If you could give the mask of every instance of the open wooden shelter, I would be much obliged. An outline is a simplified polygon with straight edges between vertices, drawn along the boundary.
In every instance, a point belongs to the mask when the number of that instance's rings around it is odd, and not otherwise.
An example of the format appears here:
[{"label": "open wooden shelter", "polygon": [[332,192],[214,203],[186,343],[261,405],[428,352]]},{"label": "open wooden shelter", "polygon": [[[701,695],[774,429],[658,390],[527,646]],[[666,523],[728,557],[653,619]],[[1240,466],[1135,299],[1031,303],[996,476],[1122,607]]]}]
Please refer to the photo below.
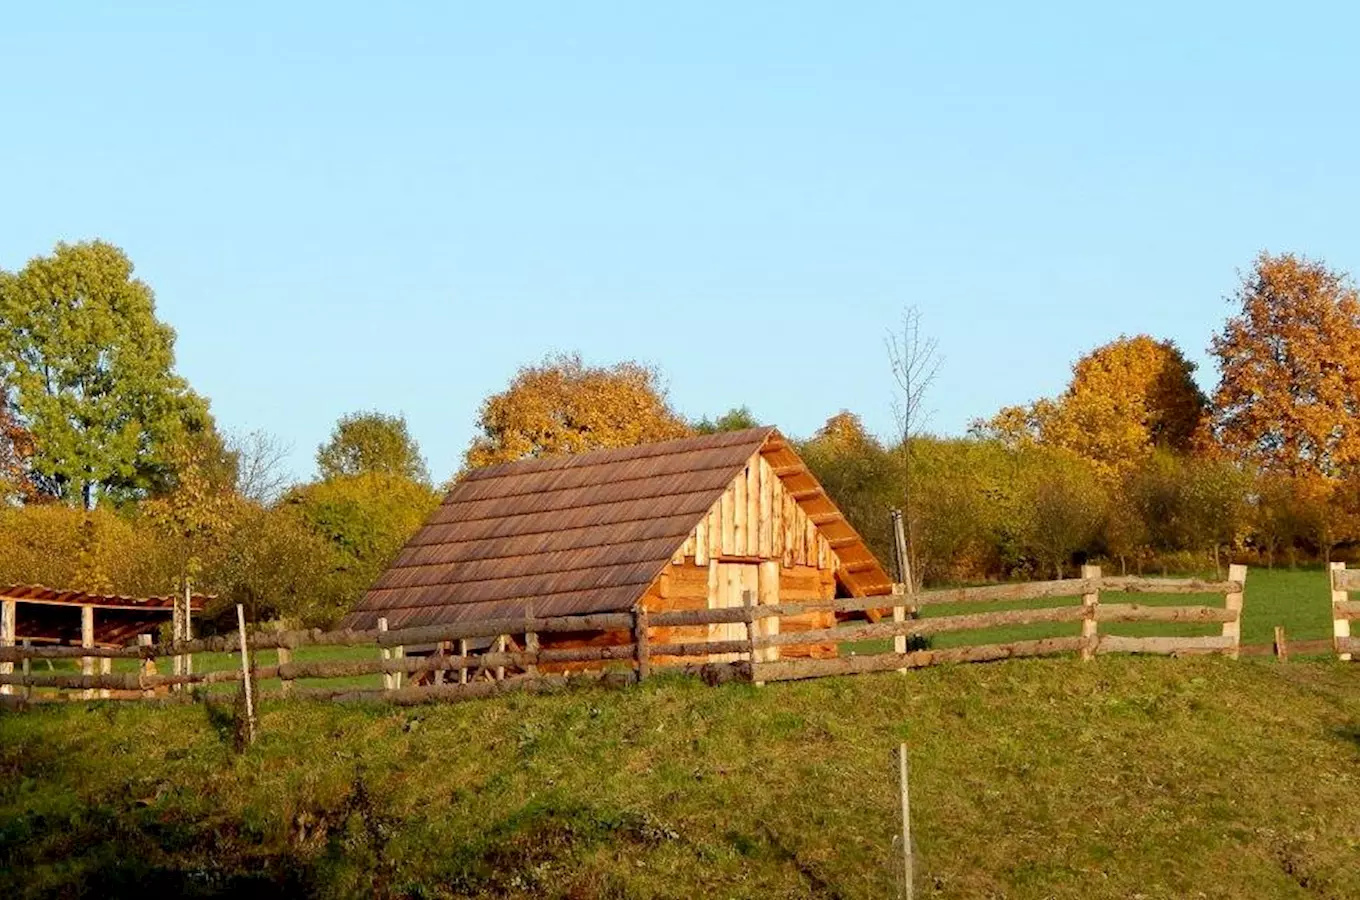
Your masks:
[{"label": "open wooden shelter", "polygon": [[[11,585],[0,589],[0,639],[12,643],[26,639],[36,644],[68,644],[76,646],[123,646],[135,641],[139,634],[154,634],[175,615],[176,597],[168,596],[141,598],[48,588],[40,585]],[[189,597],[191,613],[201,611],[208,596],[194,594]]]},{"label": "open wooden shelter", "polygon": [[[345,628],[372,629],[383,619],[393,629],[467,621],[621,612],[641,607],[648,612],[741,606],[747,597],[760,604],[890,595],[894,582],[778,430],[764,427],[576,455],[532,459],[474,470],[458,483],[342,624]],[[648,638],[659,643],[740,639],[743,624],[652,628]],[[626,634],[544,635],[545,646],[624,642]],[[835,622],[830,611],[782,618],[784,632],[825,628]],[[835,644],[773,647],[784,656],[835,656]]]}]

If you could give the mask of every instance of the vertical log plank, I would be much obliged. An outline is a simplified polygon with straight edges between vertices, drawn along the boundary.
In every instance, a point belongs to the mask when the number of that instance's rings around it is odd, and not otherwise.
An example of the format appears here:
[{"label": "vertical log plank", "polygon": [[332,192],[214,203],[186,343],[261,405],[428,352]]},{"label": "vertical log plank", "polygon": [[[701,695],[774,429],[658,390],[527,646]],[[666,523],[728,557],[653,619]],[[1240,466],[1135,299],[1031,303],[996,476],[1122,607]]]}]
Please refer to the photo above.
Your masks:
[{"label": "vertical log plank", "polygon": [[[92,606],[86,605],[81,607],[81,647],[90,648],[94,646],[94,610]],[[81,657],[81,674],[87,676],[92,676],[94,672],[94,659],[90,657]],[[91,699],[94,695],[93,690],[86,690],[82,692],[83,699]]]},{"label": "vertical log plank", "polygon": [[[764,560],[759,565],[757,586],[759,606],[777,606],[780,601],[780,563],[776,560]],[[776,617],[759,619],[757,633],[762,636],[769,636],[780,633],[780,620]],[[777,646],[764,648],[758,655],[761,662],[769,662],[779,660],[782,650]]]},{"label": "vertical log plank", "polygon": [[[1236,613],[1234,620],[1230,622],[1225,622],[1222,626],[1222,636],[1233,639],[1233,648],[1225,652],[1231,659],[1238,659],[1240,655],[1241,635],[1241,621],[1244,602],[1244,590],[1230,593],[1225,596],[1225,608]],[[1238,564],[1231,564],[1228,571],[1228,580],[1242,584],[1244,589],[1247,576],[1247,566]]]},{"label": "vertical log plank", "polygon": [[[99,675],[104,676],[111,675],[112,665],[112,659],[108,657],[101,657],[99,660]],[[98,691],[98,697],[102,699],[108,699],[111,691],[107,688],[100,688]]]},{"label": "vertical log plank", "polygon": [[[526,625],[525,638],[525,652],[533,655],[533,660],[525,668],[526,674],[535,678],[539,675],[537,662],[539,650],[539,637],[537,633],[531,630]],[[525,612],[526,620],[533,620],[533,604],[527,604]]]},{"label": "vertical log plank", "polygon": [[466,659],[468,651],[468,643],[466,639],[460,639],[458,642],[458,651],[459,655],[464,661],[459,668],[459,684],[466,684],[468,680],[468,672],[466,664]]},{"label": "vertical log plank", "polygon": [[[0,647],[15,647],[17,625],[17,602],[13,600],[5,600],[0,603]],[[12,674],[14,670],[13,662],[0,663],[0,674]],[[0,694],[9,695],[14,693],[12,685],[0,685]]]},{"label": "vertical log plank", "polygon": [[[281,667],[292,663],[293,659],[292,649],[280,646],[277,650],[277,663]],[[280,675],[280,691],[283,696],[288,696],[292,694],[293,690],[293,680],[290,678],[285,678]]]},{"label": "vertical log plank", "polygon": [[[753,678],[757,661],[757,649],[754,642],[758,632],[758,622],[753,615],[755,599],[754,592],[745,589],[742,593],[742,604],[746,611],[745,623],[748,648],[747,657],[752,669]],[[765,682],[757,680],[753,683],[758,687],[763,687]]]},{"label": "vertical log plank", "polygon": [[[156,674],[155,662],[153,657],[143,657],[139,662],[139,673],[144,679]],[[152,634],[140,634],[138,638],[138,645],[144,648],[152,645]],[[156,695],[153,687],[144,687],[141,695],[145,699],[152,699]]]},{"label": "vertical log plank", "polygon": [[[26,654],[22,661],[22,674],[26,677],[31,674],[31,660]],[[33,687],[31,683],[25,685],[25,701],[31,701],[33,694]],[[29,638],[23,638],[22,645],[25,651],[31,650],[33,644]]]},{"label": "vertical log plank", "polygon": [[[1099,638],[1097,616],[1099,601],[1099,591],[1082,594],[1082,603],[1084,611],[1081,633],[1083,641],[1080,657],[1084,661],[1089,661],[1094,658]],[[1083,565],[1081,569],[1081,578],[1086,579],[1101,579],[1101,567],[1092,565]]]},{"label": "vertical log plank", "polygon": [[1342,562],[1332,562],[1329,567],[1329,577],[1331,581],[1331,601],[1333,605],[1333,624],[1334,646],[1338,653],[1338,658],[1343,661],[1352,661],[1352,654],[1348,652],[1341,652],[1341,640],[1351,637],[1350,621],[1339,614],[1337,604],[1344,603],[1349,599],[1348,591],[1338,590],[1335,573],[1346,569],[1346,564]]},{"label": "vertical log plank", "polygon": [[1274,651],[1278,661],[1282,662],[1286,662],[1288,658],[1285,629],[1283,626],[1278,625],[1274,627]]},{"label": "vertical log plank", "polygon": [[636,677],[639,682],[644,681],[650,674],[649,622],[648,617],[648,611],[640,601],[634,609],[634,640],[636,651]]},{"label": "vertical log plank", "polygon": [[[395,687],[395,682],[391,673],[384,671],[382,676],[383,686],[384,690],[393,690]],[[378,630],[380,633],[388,631],[388,620],[384,617],[379,617],[377,624]],[[391,651],[384,647],[380,651],[380,657],[383,661],[387,661],[391,659]]]},{"label": "vertical log plank", "polygon": [[[495,651],[500,654],[505,654],[507,647],[507,635],[501,634],[497,639],[495,645]],[[499,665],[495,667],[495,680],[499,682],[504,680],[505,676],[505,665]]]}]

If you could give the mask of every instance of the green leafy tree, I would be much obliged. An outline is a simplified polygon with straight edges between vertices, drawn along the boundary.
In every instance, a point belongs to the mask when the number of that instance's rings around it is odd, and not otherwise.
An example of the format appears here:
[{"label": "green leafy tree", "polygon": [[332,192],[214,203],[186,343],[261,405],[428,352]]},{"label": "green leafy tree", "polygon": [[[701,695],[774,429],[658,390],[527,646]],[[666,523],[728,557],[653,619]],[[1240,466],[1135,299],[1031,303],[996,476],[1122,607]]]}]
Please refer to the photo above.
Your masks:
[{"label": "green leafy tree", "polygon": [[711,419],[706,416],[693,426],[695,431],[700,434],[710,434],[743,430],[758,427],[760,424],[749,408],[744,405],[740,407],[734,407],[715,419]]},{"label": "green leafy tree", "polygon": [[293,515],[334,550],[331,560],[335,602],[343,607],[355,602],[395,556],[402,546],[419,527],[438,503],[439,497],[431,487],[400,475],[371,472],[362,474],[341,476],[297,487],[288,492],[281,501],[281,508]]},{"label": "green leafy tree", "polygon": [[51,496],[92,509],[101,493],[142,491],[164,464],[163,452],[182,430],[209,427],[207,406],[174,371],[174,331],[156,318],[153,293],[146,283],[133,277],[133,264],[119,248],[101,241],[58,245],[52,256],[35,258],[16,274],[0,279],[0,377],[13,391],[12,402],[21,424],[33,435],[34,450],[29,463],[34,481]]},{"label": "green leafy tree", "polygon": [[353,413],[340,418],[328,442],[318,447],[317,462],[322,479],[328,479],[365,474],[382,474],[401,477],[423,483],[429,482],[429,474],[424,460],[403,416],[370,411]]}]

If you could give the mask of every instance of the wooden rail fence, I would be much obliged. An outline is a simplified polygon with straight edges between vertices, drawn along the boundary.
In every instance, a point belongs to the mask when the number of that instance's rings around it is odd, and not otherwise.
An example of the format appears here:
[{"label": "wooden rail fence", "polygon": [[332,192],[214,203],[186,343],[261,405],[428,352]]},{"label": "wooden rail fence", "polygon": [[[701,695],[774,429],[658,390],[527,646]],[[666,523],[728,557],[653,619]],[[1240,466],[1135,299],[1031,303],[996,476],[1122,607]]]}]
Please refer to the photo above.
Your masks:
[{"label": "wooden rail fence", "polygon": [[1360,620],[1360,602],[1350,600],[1350,592],[1360,590],[1360,570],[1348,570],[1344,561],[1330,564],[1331,598],[1333,625],[1333,644],[1339,659],[1349,661],[1354,659],[1356,653],[1360,653],[1360,640],[1351,635],[1351,621]]},{"label": "wooden rail fence", "polygon": [[[657,612],[637,611],[567,616],[473,621],[391,630],[385,620],[369,631],[257,631],[245,637],[246,651],[278,650],[277,663],[250,667],[255,680],[279,679],[281,696],[343,700],[379,699],[400,704],[481,697],[505,691],[537,691],[578,680],[637,681],[659,671],[654,660],[701,659],[697,664],[665,667],[718,681],[740,679],[756,683],[919,668],[931,665],[1071,653],[1085,660],[1109,653],[1239,655],[1246,567],[1231,566],[1228,581],[1100,576],[1100,568],[1087,566],[1080,579],[986,586],[801,603],[761,604],[748,593],[743,607]],[[128,647],[0,646],[0,683],[10,703],[43,702],[59,699],[184,700],[191,696],[185,687],[244,681],[246,666],[204,672],[185,664],[169,674],[159,673],[157,660],[211,652],[241,653],[244,629],[238,634],[153,644],[148,637]],[[1080,634],[949,648],[906,650],[907,639],[998,627],[1080,623]],[[654,642],[648,636],[657,626],[705,626],[720,624],[745,625],[745,639]],[[1210,636],[1126,636],[1101,631],[1111,623],[1216,624],[1221,632]],[[870,610],[881,620],[807,631],[781,631],[780,619],[810,612],[862,613]],[[1221,595],[1222,605],[1146,605],[1133,602],[1102,603],[1103,596],[1150,594]],[[886,649],[878,653],[861,645],[854,654],[828,658],[780,658],[784,648],[883,640]],[[922,616],[922,612],[945,605],[1066,599],[1072,603],[1032,608]],[[293,661],[293,652],[301,647],[369,646],[375,651],[370,659]],[[1344,585],[1360,584],[1360,573],[1333,573],[1338,621],[1360,617],[1360,605],[1344,600]],[[301,687],[298,680],[348,678],[382,674],[383,688]],[[618,640],[602,645],[561,647],[544,638],[566,633],[602,633]],[[42,660],[80,660],[81,673],[34,672],[32,662]],[[111,673],[109,663],[118,659],[138,661],[136,672]],[[737,655],[733,662],[707,662],[720,654]]]}]

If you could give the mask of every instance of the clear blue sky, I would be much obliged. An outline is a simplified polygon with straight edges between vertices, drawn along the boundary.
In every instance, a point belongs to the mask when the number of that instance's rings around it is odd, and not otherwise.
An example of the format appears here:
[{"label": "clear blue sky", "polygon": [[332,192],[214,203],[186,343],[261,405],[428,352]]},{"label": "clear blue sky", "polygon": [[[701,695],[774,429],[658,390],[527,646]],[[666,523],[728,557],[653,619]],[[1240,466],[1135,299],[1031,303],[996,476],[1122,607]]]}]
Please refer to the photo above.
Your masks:
[{"label": "clear blue sky", "polygon": [[1359,15],[1342,4],[852,4],[618,3],[428,4],[12,4],[4,14],[0,83],[6,136],[0,143],[0,266],[12,270],[59,241],[102,237],[124,247],[157,293],[160,315],[178,330],[178,364],[227,429],[263,428],[292,442],[299,476],[340,413],[368,408],[405,412],[438,478],[455,470],[482,398],[547,351],[579,350],[591,363],[638,357],[663,369],[676,407],[693,417],[748,403],[761,419],[803,436],[845,406],[882,434],[892,430],[890,379],[882,339],[906,303],[919,306],[946,359],[931,401],[936,431],[960,433],[971,418],[1060,389],[1077,355],[1123,332],[1173,338],[1208,368],[1203,349],[1229,310],[1223,299],[1260,249],[1301,251],[1353,272],[1360,270]]}]

